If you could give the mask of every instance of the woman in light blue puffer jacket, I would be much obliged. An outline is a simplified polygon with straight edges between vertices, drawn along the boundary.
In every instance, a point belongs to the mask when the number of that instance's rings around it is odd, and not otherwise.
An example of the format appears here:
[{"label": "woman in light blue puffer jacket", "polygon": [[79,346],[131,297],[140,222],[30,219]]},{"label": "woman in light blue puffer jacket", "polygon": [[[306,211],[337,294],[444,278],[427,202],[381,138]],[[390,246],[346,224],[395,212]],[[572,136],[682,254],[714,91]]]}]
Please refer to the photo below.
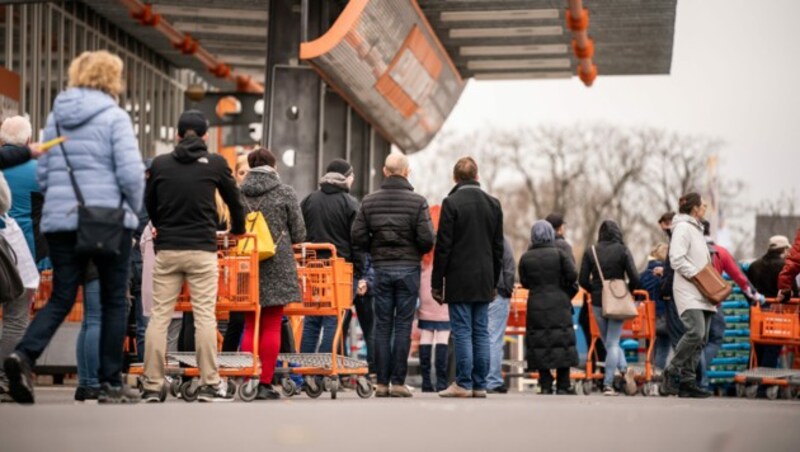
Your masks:
[{"label": "woman in light blue puffer jacket", "polygon": [[[99,379],[101,386],[99,402],[135,402],[139,397],[123,386],[121,375],[123,364],[123,346],[128,308],[126,297],[132,232],[138,224],[137,213],[142,205],[144,185],[144,169],[130,117],[116,102],[122,89],[122,60],[106,51],[83,52],[69,67],[69,88],[58,95],[44,132],[44,139],[49,140],[58,136],[56,123],[67,140],[62,147],[56,146],[40,158],[37,176],[45,200],[41,228],[46,237],[54,270],[52,296],[46,306],[36,316],[15,351],[4,362],[10,385],[10,394],[18,403],[34,403],[31,369],[72,307],[89,259],[93,260],[99,272],[102,312],[101,317]],[[75,253],[78,218],[77,199],[65,164],[65,150],[87,206],[116,207],[123,201],[126,231],[117,256],[89,257]]]}]

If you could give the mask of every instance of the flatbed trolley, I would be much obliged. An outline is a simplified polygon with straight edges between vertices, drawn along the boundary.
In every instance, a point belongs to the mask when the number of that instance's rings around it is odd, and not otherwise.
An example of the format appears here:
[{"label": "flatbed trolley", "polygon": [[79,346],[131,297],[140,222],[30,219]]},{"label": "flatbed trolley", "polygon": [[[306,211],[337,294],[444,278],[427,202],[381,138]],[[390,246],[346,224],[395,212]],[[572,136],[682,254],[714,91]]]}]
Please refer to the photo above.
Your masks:
[{"label": "flatbed trolley", "polygon": [[654,367],[653,360],[656,337],[656,311],[655,302],[651,300],[647,291],[637,290],[632,293],[636,301],[638,316],[624,322],[623,327],[622,338],[641,340],[645,340],[647,345],[644,355],[644,364],[628,364],[629,367],[634,369],[636,380],[640,394],[644,396],[653,396],[658,395],[656,381],[661,379],[662,370]]},{"label": "flatbed trolley", "polygon": [[[247,234],[240,236],[222,235],[218,237],[217,253],[219,274],[218,294],[216,308],[217,314],[233,312],[252,312],[255,316],[255,335],[260,331],[259,264],[256,246],[252,247],[252,252],[245,254],[240,253],[238,245],[241,240],[257,240],[253,234]],[[217,357],[219,373],[230,397],[238,392],[240,399],[246,402],[253,401],[257,394],[261,367],[257,346],[252,353],[246,352],[219,353]],[[200,372],[194,352],[171,352],[166,355],[167,362],[165,373],[171,383],[170,389],[175,396],[178,392],[185,402],[197,401]],[[189,289],[185,286],[178,298],[175,310],[189,313],[192,309]],[[131,365],[130,374],[141,376],[144,370],[142,364]],[[168,388],[166,384],[162,387],[162,402],[166,397]]]},{"label": "flatbed trolley", "polygon": [[[574,383],[576,393],[589,395],[594,387],[593,380],[602,379],[603,375],[593,370],[591,357],[595,352],[596,342],[599,337],[599,330],[594,319],[590,318],[590,327],[592,338],[585,368],[571,368],[570,373],[570,378]],[[528,289],[517,287],[512,294],[508,320],[505,334],[509,336],[525,336],[527,311]],[[526,377],[539,380],[539,371],[532,372],[506,373],[505,376],[512,378]],[[505,361],[508,366],[526,368],[525,361]],[[582,296],[585,292],[581,290],[577,296]],[[589,306],[588,300],[585,306]]]},{"label": "flatbed trolley", "polygon": [[797,395],[800,384],[800,369],[777,369],[757,367],[756,345],[773,345],[794,348],[796,354],[800,349],[800,299],[792,299],[786,304],[777,303],[775,299],[767,299],[763,306],[756,304],[751,307],[750,316],[751,347],[750,364],[750,369],[735,375],[736,392],[738,397],[756,398],[760,386],[765,387],[766,397],[772,400],[779,398],[791,399]]},{"label": "flatbed trolley", "polygon": [[[337,256],[335,246],[331,244],[319,244],[305,243],[294,246],[298,272],[298,280],[302,298],[301,302],[287,305],[283,313],[291,319],[298,316],[337,316],[337,325],[333,343],[340,344],[342,340],[343,319],[345,311],[351,308],[353,301],[353,266]],[[357,377],[356,391],[360,398],[370,398],[374,391],[372,382],[366,377],[368,370],[366,362],[340,355],[339,347],[335,345],[331,353],[302,353],[280,354],[278,359],[284,366],[276,370],[283,374],[281,381],[281,390],[287,398],[300,393],[300,388],[289,375],[301,375],[304,380],[303,389],[310,398],[317,398],[326,390],[335,400],[340,387],[340,376]],[[329,255],[329,258],[320,258],[320,254]]]}]

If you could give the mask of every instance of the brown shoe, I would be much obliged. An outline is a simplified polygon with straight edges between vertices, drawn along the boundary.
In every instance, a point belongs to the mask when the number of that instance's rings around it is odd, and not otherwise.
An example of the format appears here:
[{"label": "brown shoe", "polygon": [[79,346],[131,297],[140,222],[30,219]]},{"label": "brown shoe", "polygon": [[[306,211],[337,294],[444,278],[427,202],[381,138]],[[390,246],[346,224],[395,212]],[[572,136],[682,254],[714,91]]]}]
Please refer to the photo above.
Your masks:
[{"label": "brown shoe", "polygon": [[487,391],[485,390],[473,390],[472,397],[475,398],[487,398]]},{"label": "brown shoe", "polygon": [[383,385],[379,384],[376,386],[375,397],[382,398],[390,397],[389,396],[389,386],[387,385]]},{"label": "brown shoe", "polygon": [[454,382],[445,390],[438,393],[439,396],[445,398],[473,398],[473,391],[465,389],[459,386]]},{"label": "brown shoe", "polygon": [[390,396],[394,398],[409,398],[414,396],[405,385],[391,385]]}]

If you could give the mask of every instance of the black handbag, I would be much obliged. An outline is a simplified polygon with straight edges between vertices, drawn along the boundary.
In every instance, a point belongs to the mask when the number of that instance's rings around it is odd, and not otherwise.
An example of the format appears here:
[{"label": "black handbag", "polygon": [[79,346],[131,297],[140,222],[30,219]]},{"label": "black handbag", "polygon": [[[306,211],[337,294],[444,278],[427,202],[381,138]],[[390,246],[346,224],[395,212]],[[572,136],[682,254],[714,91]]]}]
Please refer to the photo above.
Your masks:
[{"label": "black handbag", "polygon": [[[115,208],[87,206],[84,198],[77,183],[63,143],[59,145],[65,160],[66,168],[78,202],[78,220],[77,237],[75,249],[76,253],[83,255],[96,256],[114,256],[119,255],[125,230],[124,224],[125,212],[123,205],[125,197],[121,196],[119,206]],[[56,129],[59,136],[61,136],[60,126],[56,122]]]},{"label": "black handbag", "polygon": [[15,254],[10,245],[3,236],[0,236],[0,304],[2,304],[16,300],[24,293],[24,286],[17,269],[17,259]]}]

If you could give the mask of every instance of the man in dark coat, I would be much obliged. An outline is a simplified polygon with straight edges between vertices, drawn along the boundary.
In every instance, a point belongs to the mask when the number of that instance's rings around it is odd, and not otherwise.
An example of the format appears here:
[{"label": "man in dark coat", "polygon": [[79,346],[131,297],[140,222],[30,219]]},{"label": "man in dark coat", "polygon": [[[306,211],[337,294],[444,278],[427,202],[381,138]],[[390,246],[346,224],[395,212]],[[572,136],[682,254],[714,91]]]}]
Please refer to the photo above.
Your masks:
[{"label": "man in dark coat", "polygon": [[[407,179],[410,173],[408,158],[400,153],[392,153],[386,159],[383,171],[385,178],[379,191],[365,197],[351,231],[353,245],[361,250],[369,251],[375,271],[375,299],[374,303],[377,380],[376,397],[412,397],[405,385],[407,362],[411,340],[411,327],[419,293],[421,257],[433,247],[434,235],[428,204],[423,197],[413,192],[413,188]],[[394,333],[394,347],[389,345]]]},{"label": "man in dark coat", "polygon": [[459,160],[454,167],[454,181],[456,185],[443,202],[435,250],[431,284],[433,298],[440,302],[448,304],[456,358],[456,381],[446,390],[438,394],[443,397],[486,397],[486,380],[490,363],[488,316],[489,304],[496,296],[496,288],[503,266],[503,212],[499,201],[482,190],[478,181],[478,166],[470,156]]},{"label": "man in dark coat", "polygon": [[566,252],[568,256],[572,258],[574,264],[575,260],[571,244],[566,240],[565,235],[566,225],[563,214],[554,212],[545,217],[545,219],[553,228],[555,232],[555,246],[560,249]]},{"label": "man in dark coat", "polygon": [[[320,188],[307,196],[300,204],[306,228],[306,239],[313,243],[331,243],[335,245],[338,257],[344,258],[348,262],[354,262],[358,253],[353,249],[350,232],[359,208],[358,202],[348,193],[354,181],[353,167],[346,161],[341,159],[335,159],[326,167],[326,172],[320,181]],[[318,343],[322,334],[322,341],[319,345],[319,353],[331,353],[337,322],[336,316],[311,316],[304,319],[300,353],[316,353]],[[320,253],[319,257],[326,258],[330,256]],[[360,278],[356,274],[356,282]]]},{"label": "man in dark coat", "polygon": [[[766,297],[773,298],[778,295],[778,278],[784,265],[787,252],[791,245],[787,237],[783,236],[772,236],[769,241],[768,250],[765,255],[753,262],[747,270],[747,276],[757,291]],[[783,347],[779,345],[758,345],[754,346],[759,366],[773,368],[778,367],[780,353]]]}]

